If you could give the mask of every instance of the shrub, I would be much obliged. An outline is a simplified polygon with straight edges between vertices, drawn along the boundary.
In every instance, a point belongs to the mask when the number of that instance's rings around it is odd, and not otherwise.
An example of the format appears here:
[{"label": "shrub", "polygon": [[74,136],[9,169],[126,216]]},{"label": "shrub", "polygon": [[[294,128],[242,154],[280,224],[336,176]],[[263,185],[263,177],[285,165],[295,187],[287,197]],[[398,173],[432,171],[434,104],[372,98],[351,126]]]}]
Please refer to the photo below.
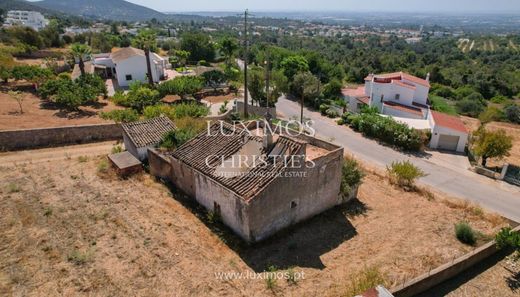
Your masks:
[{"label": "shrub", "polygon": [[475,100],[469,99],[469,97],[466,98],[456,103],[457,111],[461,114],[473,117],[477,117],[484,109],[485,107],[481,100]]},{"label": "shrub", "polygon": [[204,83],[202,78],[194,76],[181,76],[165,82],[158,85],[157,89],[159,92],[161,97],[168,95],[179,95],[182,99],[186,99],[186,95],[192,95],[198,92],[202,89]]},{"label": "shrub", "polygon": [[161,142],[159,145],[160,147],[168,149],[172,149],[177,148],[191,139],[197,135],[205,129],[206,125],[205,121],[198,119],[186,117],[179,119],[175,122],[177,128],[164,134]]},{"label": "shrub", "polygon": [[329,109],[329,105],[325,104],[321,104],[319,107],[320,112],[322,115],[326,115],[327,110]]},{"label": "shrub", "polygon": [[500,249],[505,248],[509,248],[508,247],[516,249],[518,251],[520,251],[520,232],[515,232],[509,227],[505,227],[507,228],[502,228],[500,232],[496,234],[495,240],[498,248]]},{"label": "shrub", "polygon": [[220,106],[219,110],[219,114],[223,114],[227,112],[228,111],[227,106],[229,102],[226,99],[223,104],[223,105]]},{"label": "shrub", "polygon": [[108,162],[105,158],[99,161],[97,168],[97,172],[101,174],[107,173],[109,169],[109,164]]},{"label": "shrub", "polygon": [[378,139],[388,144],[393,145],[405,150],[414,151],[419,151],[423,147],[425,135],[420,131],[410,128],[405,124],[399,123],[390,117],[383,117],[377,114],[367,113],[363,113],[358,115],[349,116],[348,121],[353,129],[362,133],[366,136]]},{"label": "shrub", "polygon": [[339,125],[344,125],[345,123],[344,119],[342,118],[341,118],[335,122]]},{"label": "shrub", "polygon": [[501,121],[505,119],[505,115],[503,111],[494,106],[490,106],[486,108],[486,110],[479,115],[479,120],[483,123],[488,123],[494,121]]},{"label": "shrub", "polygon": [[118,90],[115,93],[110,99],[114,104],[121,106],[130,107],[128,106],[127,97],[123,91]]},{"label": "shrub", "polygon": [[504,110],[505,116],[509,122],[520,124],[520,106],[515,104],[510,104],[512,105],[508,105]]},{"label": "shrub", "polygon": [[386,281],[383,275],[376,266],[370,268],[366,268],[351,279],[344,296],[355,296],[364,292],[379,285],[385,285]]},{"label": "shrub", "polygon": [[143,111],[143,114],[146,119],[154,118],[163,115],[173,120],[188,117],[198,118],[207,116],[210,110],[205,106],[200,104],[194,103],[183,103],[176,105],[172,106],[164,104],[155,105],[146,107]]},{"label": "shrub", "polygon": [[139,115],[136,110],[130,109],[126,109],[122,110],[115,110],[107,112],[102,112],[100,115],[101,118],[107,120],[112,120],[116,122],[116,123],[120,123],[133,122],[139,120]]},{"label": "shrub", "polygon": [[345,158],[342,167],[341,192],[344,196],[350,195],[351,189],[360,184],[364,176],[364,174],[361,169],[357,161],[351,158]]},{"label": "shrub", "polygon": [[327,109],[326,113],[327,117],[332,118],[337,118],[339,115],[339,113],[335,110],[331,108]]},{"label": "shrub", "polygon": [[112,147],[111,152],[111,154],[115,154],[123,152],[123,149],[121,145],[114,145],[116,146]]},{"label": "shrub", "polygon": [[387,171],[391,182],[405,189],[409,190],[414,188],[416,179],[427,175],[420,169],[414,165],[409,161],[402,161],[400,162],[394,162],[389,166],[387,166]]},{"label": "shrub", "polygon": [[476,235],[474,231],[468,223],[464,222],[460,222],[455,225],[455,233],[458,240],[463,243],[470,245],[474,245],[476,241]]}]

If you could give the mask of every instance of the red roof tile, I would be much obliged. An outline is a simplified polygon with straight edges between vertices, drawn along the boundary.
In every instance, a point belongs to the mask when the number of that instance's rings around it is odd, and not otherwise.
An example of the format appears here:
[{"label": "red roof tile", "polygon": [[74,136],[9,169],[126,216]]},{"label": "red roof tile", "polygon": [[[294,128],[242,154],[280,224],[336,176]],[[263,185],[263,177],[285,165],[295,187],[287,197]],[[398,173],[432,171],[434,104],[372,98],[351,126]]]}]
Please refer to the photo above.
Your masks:
[{"label": "red roof tile", "polygon": [[395,102],[389,101],[385,101],[384,104],[385,105],[393,109],[394,109],[406,112],[411,113],[418,115],[423,116],[423,113],[421,109],[419,108],[409,106],[400,104]]},{"label": "red roof tile", "polygon": [[436,125],[458,131],[466,133],[468,133],[468,131],[465,126],[461,119],[455,116],[453,116],[441,113],[435,111],[431,111],[433,119]]},{"label": "red roof tile", "polygon": [[342,92],[343,96],[356,97],[366,96],[365,95],[365,87],[363,86],[359,86],[359,87],[354,89],[350,88],[346,88],[342,89]]},{"label": "red roof tile", "polygon": [[370,97],[366,96],[362,96],[364,97],[358,97],[356,98],[358,101],[367,105],[369,105],[370,99]]},{"label": "red roof tile", "polygon": [[392,80],[407,80],[417,84],[422,85],[430,88],[430,84],[427,80],[416,77],[407,73],[401,72],[396,72],[394,73],[381,74],[373,75],[369,75],[364,79],[367,80],[372,80],[372,78],[378,79],[391,80],[387,82],[389,82]]}]

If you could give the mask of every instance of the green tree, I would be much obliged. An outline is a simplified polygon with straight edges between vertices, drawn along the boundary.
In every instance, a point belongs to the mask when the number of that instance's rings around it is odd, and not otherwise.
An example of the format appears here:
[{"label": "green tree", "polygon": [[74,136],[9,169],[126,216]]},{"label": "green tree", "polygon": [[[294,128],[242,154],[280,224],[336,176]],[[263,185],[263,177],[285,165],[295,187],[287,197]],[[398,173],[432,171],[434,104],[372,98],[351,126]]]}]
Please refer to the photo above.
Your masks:
[{"label": "green tree", "polygon": [[520,124],[520,106],[515,104],[509,104],[504,110],[504,112],[506,117],[510,122]]},{"label": "green tree", "polygon": [[180,76],[182,77],[177,77],[173,79],[163,83],[158,86],[158,90],[163,97],[167,95],[178,95],[184,100],[187,95],[192,95],[198,92],[202,89],[203,85],[203,81],[200,77],[190,76]]},{"label": "green tree", "polygon": [[151,30],[144,30],[140,31],[134,40],[134,46],[143,50],[145,54],[147,67],[147,74],[149,85],[153,86],[154,82],[153,78],[150,57],[150,53],[157,49],[157,37],[155,33]]},{"label": "green tree", "polygon": [[314,103],[317,98],[321,95],[320,93],[322,89],[321,84],[318,78],[313,75],[309,72],[302,72],[304,73],[299,73],[295,75],[291,84],[291,93],[299,98],[303,97],[305,101],[308,101]]},{"label": "green tree", "polygon": [[215,69],[205,72],[201,75],[205,82],[206,86],[208,86],[212,88],[216,91],[217,88],[223,84],[227,82],[227,77],[222,71]]},{"label": "green tree", "polygon": [[220,51],[221,51],[225,58],[226,64],[228,67],[232,64],[232,60],[236,51],[238,50],[238,44],[236,40],[237,39],[226,37],[221,40],[219,47]]},{"label": "green tree", "polygon": [[85,69],[84,60],[88,58],[91,54],[91,50],[89,46],[84,44],[76,43],[72,44],[70,49],[71,53],[78,62],[78,65],[81,73],[81,77],[85,75]]},{"label": "green tree", "polygon": [[189,32],[182,35],[181,43],[180,45],[181,49],[190,53],[189,60],[193,62],[202,60],[209,61],[214,61],[215,57],[215,48],[208,35],[201,33],[195,33]]},{"label": "green tree", "polygon": [[486,166],[488,158],[495,158],[500,159],[509,156],[509,153],[512,147],[512,136],[507,135],[505,131],[501,129],[496,131],[490,131],[486,130],[484,126],[481,126],[475,134],[474,150],[475,154],[482,158],[482,166]]},{"label": "green tree", "polygon": [[342,95],[342,85],[340,81],[336,79],[332,79],[329,83],[325,85],[323,92],[324,97],[327,99],[336,99],[341,97]]},{"label": "green tree", "polygon": [[179,64],[183,66],[183,72],[186,72],[186,66],[188,57],[189,59],[190,53],[190,52],[183,50],[174,50],[173,53],[173,60],[177,63],[181,63]]},{"label": "green tree", "polygon": [[149,86],[143,85],[138,82],[132,84],[128,93],[127,98],[126,105],[135,109],[141,112],[145,107],[157,104],[161,98],[159,91],[150,88]]},{"label": "green tree", "polygon": [[307,60],[302,56],[298,55],[294,55],[286,58],[282,61],[280,65],[284,72],[284,74],[289,80],[290,81],[293,79],[296,74],[309,71],[309,66]]}]

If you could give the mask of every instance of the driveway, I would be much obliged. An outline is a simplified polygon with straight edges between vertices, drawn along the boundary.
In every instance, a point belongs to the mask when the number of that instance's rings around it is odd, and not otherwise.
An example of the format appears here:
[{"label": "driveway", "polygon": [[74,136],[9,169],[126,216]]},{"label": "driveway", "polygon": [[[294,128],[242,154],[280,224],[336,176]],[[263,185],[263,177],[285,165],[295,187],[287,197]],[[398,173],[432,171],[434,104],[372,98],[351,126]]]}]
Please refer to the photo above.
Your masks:
[{"label": "driveway", "polygon": [[[389,147],[381,145],[375,141],[364,137],[345,126],[338,126],[335,121],[322,116],[317,112],[313,112],[306,109],[303,116],[314,121],[313,127],[316,131],[316,136],[333,142],[344,147],[347,154],[351,154],[357,158],[383,168],[394,161],[409,160],[429,175],[420,179],[420,182],[433,188],[453,196],[469,200],[512,220],[520,221],[520,189],[505,183],[492,180],[474,173],[464,168],[466,163],[457,155],[448,156],[438,152],[426,153],[421,156],[399,152]],[[299,120],[300,108],[299,104],[283,97],[278,100],[276,111],[286,118],[297,117]]]}]

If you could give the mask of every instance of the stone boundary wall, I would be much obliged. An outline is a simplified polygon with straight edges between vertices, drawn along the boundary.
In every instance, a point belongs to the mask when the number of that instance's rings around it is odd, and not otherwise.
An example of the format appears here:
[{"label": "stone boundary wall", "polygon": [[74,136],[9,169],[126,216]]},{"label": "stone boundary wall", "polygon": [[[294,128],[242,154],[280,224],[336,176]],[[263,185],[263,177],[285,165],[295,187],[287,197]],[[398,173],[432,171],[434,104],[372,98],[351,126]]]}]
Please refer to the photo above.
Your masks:
[{"label": "stone boundary wall", "polygon": [[122,139],[122,130],[120,124],[99,124],[75,126],[69,126],[46,128],[11,130],[6,130],[0,131],[0,151],[9,151],[66,145],[75,144],[114,140],[118,140]]},{"label": "stone boundary wall", "polygon": [[[259,116],[263,116],[267,113],[267,108],[265,107],[256,106],[248,105],[248,112],[255,115]],[[244,102],[240,101],[236,101],[236,106],[237,110],[241,115],[244,111],[244,106],[245,106]],[[276,113],[276,107],[271,107],[270,106],[269,111],[273,118],[276,118],[277,114]]]},{"label": "stone boundary wall", "polygon": [[[475,265],[494,254],[498,251],[494,240],[456,259],[452,262],[448,263],[436,268],[431,271],[413,279],[402,285],[392,289],[391,292],[395,297],[411,297],[426,291],[439,284],[461,273],[467,269]],[[520,233],[520,226],[516,226],[513,230]]]}]

